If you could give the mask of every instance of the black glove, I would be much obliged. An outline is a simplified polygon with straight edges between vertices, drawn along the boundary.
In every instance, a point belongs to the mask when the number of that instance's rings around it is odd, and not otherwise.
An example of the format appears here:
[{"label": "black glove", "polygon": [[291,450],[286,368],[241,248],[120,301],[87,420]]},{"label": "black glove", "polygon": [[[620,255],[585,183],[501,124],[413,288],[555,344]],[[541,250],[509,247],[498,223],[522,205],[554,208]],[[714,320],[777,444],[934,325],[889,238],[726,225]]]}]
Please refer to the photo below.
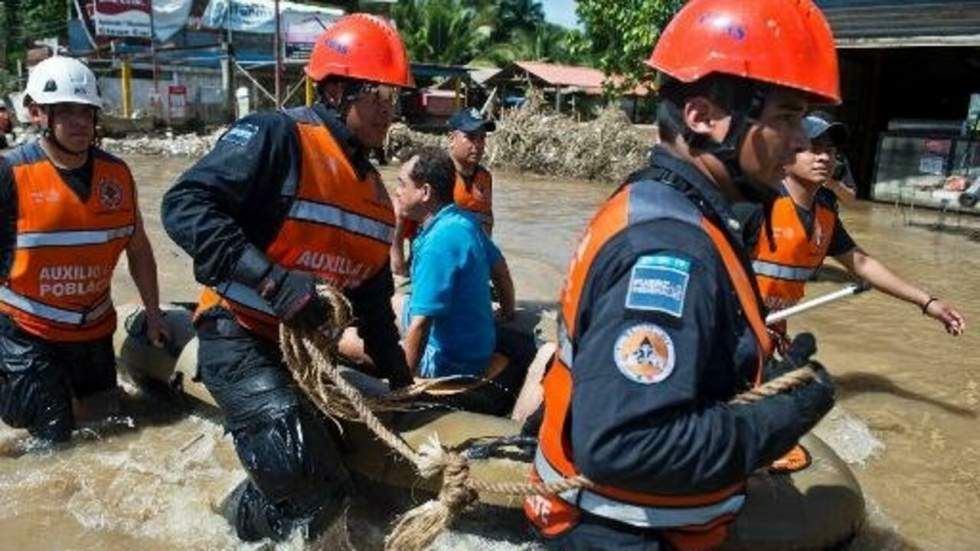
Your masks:
[{"label": "black glove", "polygon": [[772,359],[768,361],[765,367],[764,380],[769,381],[789,372],[804,366],[809,362],[811,357],[816,353],[817,349],[815,338],[811,333],[806,332],[796,335],[793,339],[782,359],[778,360]]},{"label": "black glove", "polygon": [[329,304],[316,293],[317,278],[311,273],[297,270],[287,270],[274,264],[258,286],[258,292],[270,305],[284,324],[295,329],[315,330],[328,319],[330,312]]},{"label": "black glove", "polygon": [[810,429],[833,407],[835,400],[835,390],[833,381],[822,365],[812,360],[809,365],[816,373],[816,379],[792,391],[791,395],[798,406],[800,418]]}]

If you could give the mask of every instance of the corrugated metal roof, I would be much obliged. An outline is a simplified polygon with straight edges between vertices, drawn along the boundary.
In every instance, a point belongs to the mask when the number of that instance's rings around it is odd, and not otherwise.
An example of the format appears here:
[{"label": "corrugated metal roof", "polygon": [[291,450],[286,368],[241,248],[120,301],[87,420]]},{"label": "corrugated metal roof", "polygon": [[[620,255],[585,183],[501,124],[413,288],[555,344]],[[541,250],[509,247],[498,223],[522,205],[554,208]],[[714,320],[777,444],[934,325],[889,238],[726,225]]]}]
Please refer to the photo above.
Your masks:
[{"label": "corrugated metal roof", "polygon": [[[532,75],[547,85],[578,91],[591,95],[603,94],[603,82],[605,77],[602,71],[590,67],[565,65],[531,61],[515,61],[514,63],[489,79],[488,82],[513,74],[515,67]],[[638,85],[630,94],[639,96],[646,95],[649,91],[646,86]]]},{"label": "corrugated metal roof", "polygon": [[603,72],[590,67],[572,66],[529,61],[516,61],[515,64],[526,71],[536,76],[552,86],[572,86],[587,89],[601,89],[604,77]]},{"label": "corrugated metal roof", "polygon": [[[980,44],[980,0],[955,1],[937,0],[853,0],[848,2],[839,0],[824,0],[818,2],[830,23],[839,47],[891,47],[953,44],[957,45]],[[915,39],[904,44],[903,39]]]}]

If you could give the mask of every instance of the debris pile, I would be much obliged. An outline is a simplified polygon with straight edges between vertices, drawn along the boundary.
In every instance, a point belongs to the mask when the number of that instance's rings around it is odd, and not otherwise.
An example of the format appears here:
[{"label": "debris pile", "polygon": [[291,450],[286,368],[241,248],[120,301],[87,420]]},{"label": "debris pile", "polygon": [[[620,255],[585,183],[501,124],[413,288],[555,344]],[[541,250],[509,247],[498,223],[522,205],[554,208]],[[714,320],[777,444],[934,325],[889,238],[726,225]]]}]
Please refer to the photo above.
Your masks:
[{"label": "debris pile", "polygon": [[201,157],[211,149],[227,128],[222,127],[207,135],[187,134],[175,135],[169,131],[162,135],[131,136],[119,139],[113,138],[102,138],[101,145],[104,149],[117,154],[133,154],[167,156],[180,156]]},{"label": "debris pile", "polygon": [[[646,163],[652,144],[649,138],[637,131],[623,112],[616,106],[605,107],[594,120],[579,123],[569,116],[553,112],[539,97],[532,95],[522,106],[505,111],[498,122],[496,131],[488,135],[485,164],[546,175],[608,181],[620,180]],[[404,161],[411,151],[420,146],[445,144],[445,137],[413,131],[403,124],[393,126],[389,133],[386,151],[389,157]]]},{"label": "debris pile", "polygon": [[647,161],[652,144],[637,131],[623,112],[617,106],[609,106],[603,109],[595,119],[579,123],[569,116],[556,113],[547,108],[541,100],[532,96],[524,105],[504,113],[497,125],[497,130],[489,137],[486,157],[488,165],[497,165],[552,176],[559,176],[594,180],[617,181],[643,166]]}]

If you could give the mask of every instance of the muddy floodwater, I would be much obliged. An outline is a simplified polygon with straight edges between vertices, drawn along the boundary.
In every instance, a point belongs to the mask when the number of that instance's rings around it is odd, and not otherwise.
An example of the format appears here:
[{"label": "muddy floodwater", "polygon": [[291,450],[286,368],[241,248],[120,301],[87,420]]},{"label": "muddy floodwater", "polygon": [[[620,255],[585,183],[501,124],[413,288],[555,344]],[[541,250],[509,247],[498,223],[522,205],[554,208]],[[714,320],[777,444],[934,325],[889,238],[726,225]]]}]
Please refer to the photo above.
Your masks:
[{"label": "muddy floodwater", "polygon": [[[850,463],[869,500],[869,523],[850,548],[865,550],[889,549],[972,550],[980,548],[980,287],[980,244],[963,232],[935,231],[936,213],[917,211],[911,226],[905,213],[889,205],[862,204],[843,210],[843,220],[858,243],[897,272],[960,308],[971,324],[966,335],[954,340],[915,307],[873,292],[817,309],[790,321],[790,331],[810,330],[818,336],[819,357],[837,379],[839,406],[817,431]],[[231,442],[214,420],[191,415],[159,399],[133,397],[127,415],[76,432],[72,448],[56,452],[35,450],[25,433],[0,425],[0,549],[119,549],[266,549],[271,544],[240,545],[213,506],[242,478]],[[534,307],[553,305],[571,248],[591,213],[613,188],[601,185],[502,173],[495,176],[495,238],[511,263],[520,303]],[[161,270],[161,293],[164,301],[193,301],[198,293],[187,258],[160,230],[159,203],[162,193],[190,160],[129,156],[139,187],[143,213]],[[497,530],[492,519],[466,523],[437,542],[441,549],[531,549],[524,533]],[[376,548],[390,521],[362,499],[355,507],[348,525],[349,539],[338,535],[323,548]],[[138,299],[123,263],[117,271],[114,292],[117,304]],[[810,297],[841,286],[831,270],[829,279],[809,286]],[[277,548],[302,549],[298,538]],[[383,169],[387,183],[394,183],[394,169]],[[956,226],[955,216],[943,223]]]}]

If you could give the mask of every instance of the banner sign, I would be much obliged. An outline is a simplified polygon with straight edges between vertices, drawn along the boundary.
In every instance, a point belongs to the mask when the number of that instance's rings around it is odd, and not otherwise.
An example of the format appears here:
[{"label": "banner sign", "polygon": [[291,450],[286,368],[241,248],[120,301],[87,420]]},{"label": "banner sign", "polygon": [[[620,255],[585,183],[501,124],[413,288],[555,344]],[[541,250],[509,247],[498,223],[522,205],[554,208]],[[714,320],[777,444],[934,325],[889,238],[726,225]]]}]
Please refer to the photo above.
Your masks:
[{"label": "banner sign", "polygon": [[95,10],[94,18],[95,22],[96,35],[129,38],[150,38],[150,20],[151,0],[95,0],[94,4]]},{"label": "banner sign", "polygon": [[284,15],[282,23],[285,41],[285,54],[287,58],[298,59],[308,59],[316,40],[333,21],[335,17],[312,14],[289,12]]},{"label": "banner sign", "polygon": [[[275,33],[275,9],[273,0],[210,0],[201,19],[201,26],[217,29],[229,29],[234,32],[243,32],[269,34]],[[289,20],[312,20],[314,16],[327,25],[344,13],[342,9],[300,4],[292,2],[280,1],[281,29],[285,34]],[[322,28],[314,20],[306,22],[317,26],[322,32]]]}]

